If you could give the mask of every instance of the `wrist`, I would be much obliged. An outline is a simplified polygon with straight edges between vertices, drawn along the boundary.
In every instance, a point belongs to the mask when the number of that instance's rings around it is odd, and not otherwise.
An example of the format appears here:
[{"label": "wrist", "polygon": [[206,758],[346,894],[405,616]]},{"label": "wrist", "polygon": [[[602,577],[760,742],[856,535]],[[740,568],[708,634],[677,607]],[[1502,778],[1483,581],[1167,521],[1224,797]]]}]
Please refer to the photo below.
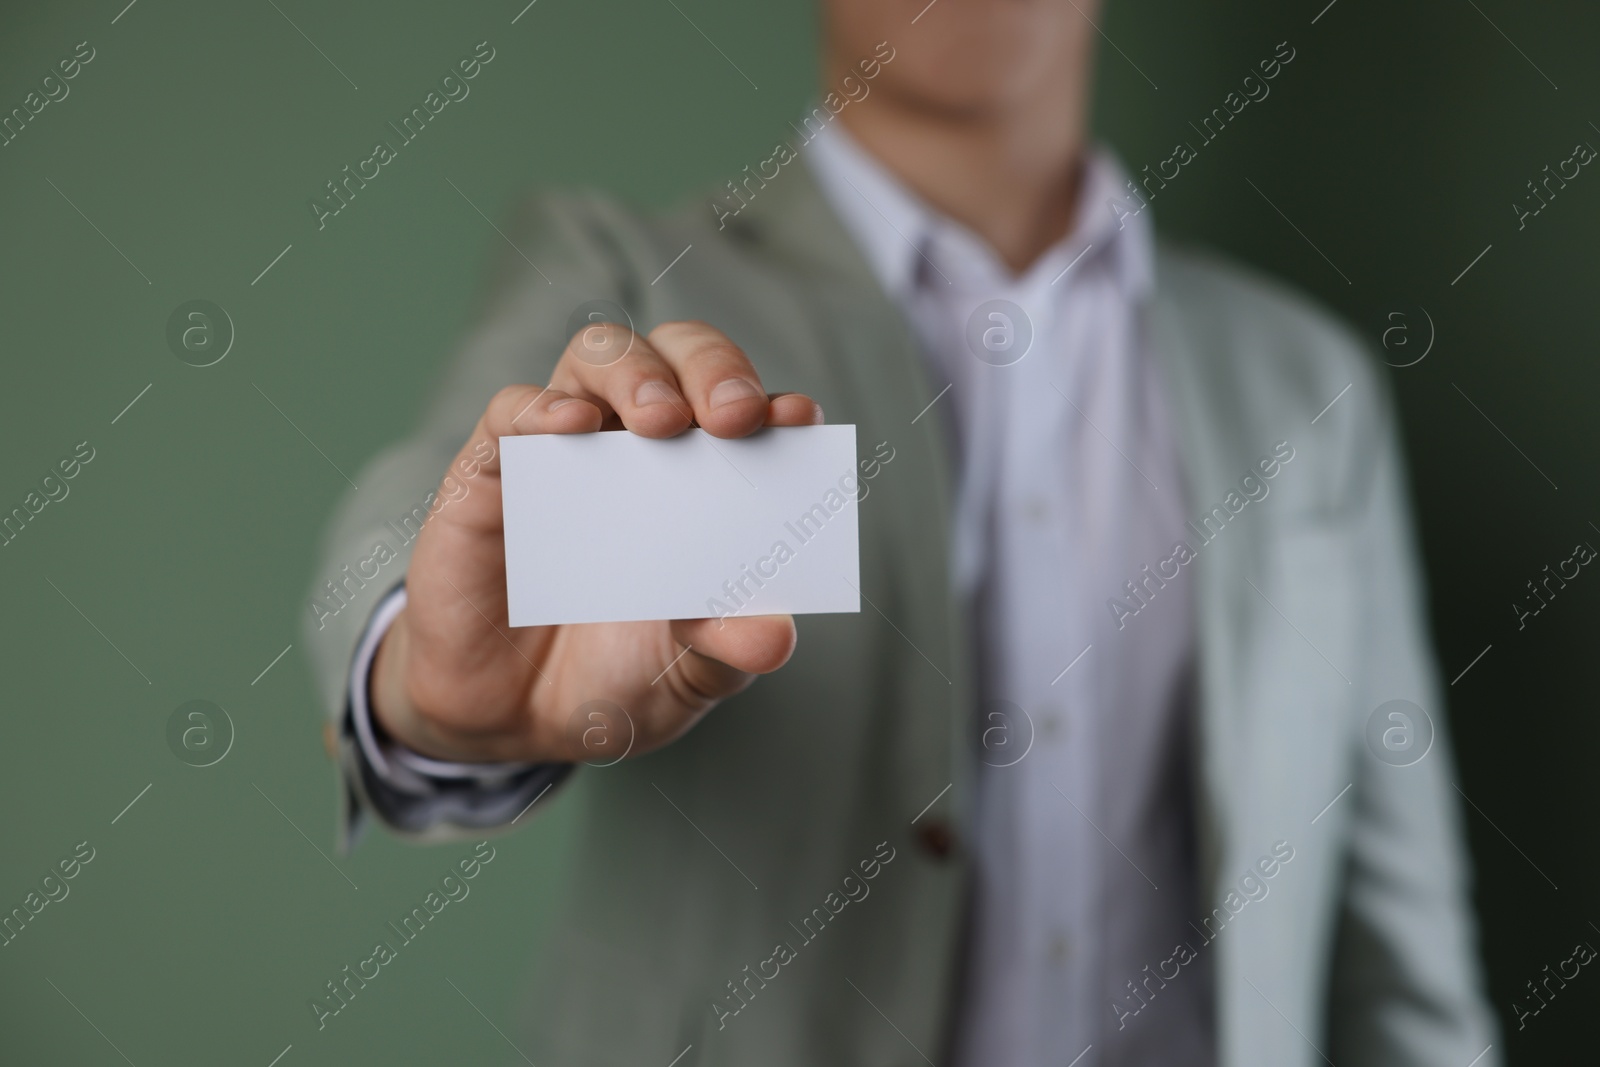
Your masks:
[{"label": "wrist", "polygon": [[432,759],[466,763],[485,763],[505,761],[533,761],[530,756],[520,751],[519,739],[498,733],[454,729],[420,709],[412,696],[408,680],[411,636],[406,614],[403,610],[393,621],[375,653],[368,688],[368,707],[375,732],[418,755]]}]

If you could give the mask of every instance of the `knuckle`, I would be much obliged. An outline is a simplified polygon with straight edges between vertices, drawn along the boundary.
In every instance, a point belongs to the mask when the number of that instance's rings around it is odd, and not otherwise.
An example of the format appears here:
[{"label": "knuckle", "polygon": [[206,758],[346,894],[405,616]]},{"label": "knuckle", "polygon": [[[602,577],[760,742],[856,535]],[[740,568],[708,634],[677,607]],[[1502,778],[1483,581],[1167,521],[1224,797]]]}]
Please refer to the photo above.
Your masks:
[{"label": "knuckle", "polygon": [[696,351],[693,358],[698,361],[709,364],[723,364],[734,363],[748,366],[748,358],[741,348],[721,335],[715,340],[709,340]]},{"label": "knuckle", "polygon": [[489,410],[494,411],[509,405],[527,388],[521,385],[508,385],[497,390],[491,399],[488,406]]},{"label": "knuckle", "polygon": [[504,411],[515,410],[513,406],[525,403],[530,390],[538,387],[523,384],[515,384],[500,388],[493,396],[488,407],[489,411],[498,413]]},{"label": "knuckle", "polygon": [[632,349],[637,335],[626,326],[609,322],[600,322],[582,327],[571,336],[562,357],[561,364],[570,370],[578,366],[605,367],[618,361]]},{"label": "knuckle", "polygon": [[623,325],[609,322],[601,322],[582,327],[575,332],[569,340],[567,348],[569,353],[580,350],[595,343],[618,340],[631,336],[633,332]]},{"label": "knuckle", "polygon": [[661,323],[647,335],[652,339],[660,338],[669,342],[701,342],[724,337],[720,330],[701,320],[678,320]]}]

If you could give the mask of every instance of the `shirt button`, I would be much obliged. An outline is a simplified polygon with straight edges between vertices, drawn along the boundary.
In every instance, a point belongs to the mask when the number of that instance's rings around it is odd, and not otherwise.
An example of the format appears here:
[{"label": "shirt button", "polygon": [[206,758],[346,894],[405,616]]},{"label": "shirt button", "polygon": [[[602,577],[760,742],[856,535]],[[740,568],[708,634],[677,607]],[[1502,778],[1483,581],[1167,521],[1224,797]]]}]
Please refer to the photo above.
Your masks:
[{"label": "shirt button", "polygon": [[1027,499],[1022,506],[1022,514],[1029,521],[1035,523],[1042,523],[1049,518],[1049,506],[1043,498],[1035,496]]},{"label": "shirt button", "polygon": [[1049,951],[1051,962],[1058,966],[1063,965],[1068,959],[1070,952],[1070,945],[1065,932],[1057,930],[1050,940]]},{"label": "shirt button", "polygon": [[1040,713],[1040,737],[1047,742],[1054,742],[1059,738],[1063,726],[1061,713],[1052,709]]}]

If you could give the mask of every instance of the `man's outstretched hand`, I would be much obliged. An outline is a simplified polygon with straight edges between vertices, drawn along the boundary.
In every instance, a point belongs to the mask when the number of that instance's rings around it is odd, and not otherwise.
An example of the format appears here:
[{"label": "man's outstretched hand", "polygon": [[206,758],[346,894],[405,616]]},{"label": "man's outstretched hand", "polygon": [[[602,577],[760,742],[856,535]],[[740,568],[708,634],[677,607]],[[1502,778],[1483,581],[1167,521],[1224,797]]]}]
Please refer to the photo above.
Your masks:
[{"label": "man's outstretched hand", "polygon": [[[458,458],[480,467],[476,489],[435,513],[421,528],[407,574],[408,604],[389,629],[377,653],[371,680],[372,712],[392,737],[421,754],[459,761],[591,761],[646,752],[678,738],[719,701],[787,662],[797,640],[791,615],[508,628],[498,438],[524,434],[576,434],[624,428],[643,437],[670,438],[696,425],[718,438],[741,438],[764,426],[798,426],[822,422],[821,407],[802,394],[768,395],[747,356],[721,332],[700,322],[672,322],[641,336],[617,324],[596,324],[574,335],[546,387],[514,384],[493,397]],[[578,709],[592,701],[607,701],[624,709],[629,725],[604,723],[613,740],[619,728],[629,736],[601,747]],[[572,502],[550,501],[551,509],[573,510]],[[549,559],[551,569],[574,565],[570,560]]]}]

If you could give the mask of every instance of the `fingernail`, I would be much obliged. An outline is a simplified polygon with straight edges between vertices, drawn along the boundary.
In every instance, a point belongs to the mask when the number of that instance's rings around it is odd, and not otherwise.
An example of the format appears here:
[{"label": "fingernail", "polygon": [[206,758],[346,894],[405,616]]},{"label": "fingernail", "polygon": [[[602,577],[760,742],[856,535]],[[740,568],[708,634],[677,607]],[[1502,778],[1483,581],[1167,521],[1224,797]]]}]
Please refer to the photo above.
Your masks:
[{"label": "fingernail", "polygon": [[677,393],[664,383],[658,380],[651,380],[643,383],[638,387],[635,397],[635,404],[642,407],[660,403],[676,403],[679,399]]},{"label": "fingernail", "polygon": [[758,398],[764,395],[755,385],[746,379],[730,378],[718,384],[712,391],[709,398],[710,406],[714,409],[735,402],[753,398]]},{"label": "fingernail", "polygon": [[814,403],[813,424],[822,424],[826,421],[824,411],[821,405]]},{"label": "fingernail", "polygon": [[565,406],[579,402],[578,398],[567,397],[555,400],[548,406],[547,411],[553,412]]}]

